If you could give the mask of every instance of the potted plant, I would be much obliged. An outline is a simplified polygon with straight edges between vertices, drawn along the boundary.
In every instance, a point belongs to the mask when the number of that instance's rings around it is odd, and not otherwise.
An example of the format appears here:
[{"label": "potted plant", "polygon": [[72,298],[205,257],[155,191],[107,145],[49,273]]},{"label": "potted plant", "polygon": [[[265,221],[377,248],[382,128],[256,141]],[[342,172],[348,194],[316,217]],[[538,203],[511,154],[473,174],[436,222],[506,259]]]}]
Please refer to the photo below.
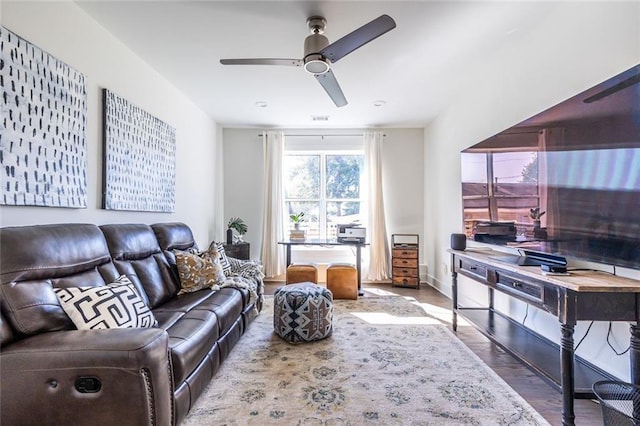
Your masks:
[{"label": "potted plant", "polygon": [[537,208],[531,208],[530,211],[530,217],[534,220],[533,225],[534,223],[534,228],[540,228],[541,224],[540,219],[546,212],[541,212],[539,207],[535,207]]},{"label": "potted plant", "polygon": [[301,222],[304,221],[304,212],[300,212],[295,214],[291,214],[290,216],[290,220],[292,221],[294,225],[294,229],[298,230]]},{"label": "potted plant", "polygon": [[233,232],[234,230],[238,233],[240,242],[242,240],[242,236],[248,231],[248,227],[245,222],[241,218],[237,217],[231,217],[228,223],[227,236],[227,244],[233,244]]}]

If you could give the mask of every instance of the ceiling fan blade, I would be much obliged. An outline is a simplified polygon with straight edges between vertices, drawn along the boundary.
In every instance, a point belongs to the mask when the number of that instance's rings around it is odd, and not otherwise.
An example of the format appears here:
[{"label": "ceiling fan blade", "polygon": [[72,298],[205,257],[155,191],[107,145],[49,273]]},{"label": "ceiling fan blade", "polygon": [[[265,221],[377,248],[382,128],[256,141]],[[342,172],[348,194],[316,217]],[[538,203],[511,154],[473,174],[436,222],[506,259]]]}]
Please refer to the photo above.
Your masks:
[{"label": "ceiling fan blade", "polygon": [[350,33],[324,48],[319,53],[332,62],[336,62],[343,57],[396,27],[395,21],[389,15],[382,15]]},{"label": "ceiling fan blade", "polygon": [[292,59],[270,58],[252,58],[248,59],[221,59],[220,63],[224,65],[272,65],[293,66],[300,67],[303,65],[303,61],[299,59]]},{"label": "ceiling fan blade", "polygon": [[333,101],[337,107],[341,107],[347,105],[347,101],[334,75],[331,70],[329,70],[322,74],[314,74],[315,77],[325,90],[329,96]]}]

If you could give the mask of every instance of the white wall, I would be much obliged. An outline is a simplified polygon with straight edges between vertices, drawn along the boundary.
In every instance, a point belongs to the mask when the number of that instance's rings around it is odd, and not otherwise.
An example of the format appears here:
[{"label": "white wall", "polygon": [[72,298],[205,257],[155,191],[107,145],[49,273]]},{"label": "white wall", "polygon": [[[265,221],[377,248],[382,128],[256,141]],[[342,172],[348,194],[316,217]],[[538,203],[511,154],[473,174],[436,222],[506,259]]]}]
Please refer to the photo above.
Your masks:
[{"label": "white wall", "polygon": [[[394,233],[418,233],[424,239],[423,224],[423,129],[384,129],[385,136],[383,146],[383,187],[385,202],[387,229],[389,236]],[[249,230],[244,239],[251,243],[251,258],[260,258],[260,249],[262,242],[262,212],[263,190],[262,184],[263,164],[261,129],[248,129],[226,128],[223,133],[224,161],[224,214],[225,220],[232,216],[241,216],[249,226]],[[321,133],[328,134],[332,133],[349,134],[362,132],[354,129],[344,130],[336,129],[319,131],[295,129],[290,132],[297,134],[307,133],[316,134]]]},{"label": "white wall", "polygon": [[230,217],[241,217],[248,226],[248,231],[243,239],[251,244],[251,257],[258,260],[261,256],[260,251],[262,240],[263,193],[263,147],[260,129],[231,129],[225,128],[222,133],[223,161],[224,179],[223,177],[224,211],[225,227]]},{"label": "white wall", "polygon": [[[217,180],[215,162],[216,138],[216,123],[166,80],[97,23],[72,2],[12,2],[2,1],[1,25],[22,37],[83,73],[87,80],[87,149],[88,205],[86,209],[4,206],[0,207],[0,224],[4,226],[68,222],[109,223],[151,223],[173,221],[181,221],[190,225],[199,244],[204,245],[214,237],[217,229],[222,232],[221,227],[214,227],[215,208],[222,208],[217,204],[211,184]],[[111,211],[101,210],[102,142],[102,87],[111,90],[176,128],[177,143],[176,174],[176,199],[175,214]]]},{"label": "white wall", "polygon": [[[434,285],[446,294],[450,294],[449,256],[448,252],[450,233],[462,231],[462,217],[460,171],[460,151],[639,63],[640,59],[640,2],[558,2],[530,33],[515,35],[511,45],[478,64],[469,64],[468,74],[473,77],[460,87],[460,94],[425,130],[425,232],[427,236],[427,260]],[[628,356],[617,357],[605,342],[607,323],[595,325],[577,353],[624,380],[629,377]],[[542,334],[559,342],[559,329],[557,320],[542,312],[529,314],[527,324]],[[628,327],[624,324],[615,324],[613,340],[619,343],[618,349],[626,349],[629,340]],[[524,305],[510,301],[499,301],[500,308],[520,320],[524,317]],[[462,278],[466,298],[481,302],[471,282]],[[580,324],[576,330],[576,342],[585,332],[586,324]]]}]

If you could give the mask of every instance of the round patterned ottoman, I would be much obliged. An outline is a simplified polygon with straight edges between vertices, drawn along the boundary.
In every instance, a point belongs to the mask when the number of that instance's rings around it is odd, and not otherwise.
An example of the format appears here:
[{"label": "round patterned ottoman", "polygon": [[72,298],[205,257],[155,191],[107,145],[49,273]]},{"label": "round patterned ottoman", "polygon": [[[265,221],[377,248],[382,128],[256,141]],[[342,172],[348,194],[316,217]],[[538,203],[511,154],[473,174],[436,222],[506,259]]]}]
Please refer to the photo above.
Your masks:
[{"label": "round patterned ottoman", "polygon": [[332,334],[333,304],[333,295],[327,288],[308,282],[279,287],[274,294],[274,332],[288,342],[294,344],[324,339]]}]

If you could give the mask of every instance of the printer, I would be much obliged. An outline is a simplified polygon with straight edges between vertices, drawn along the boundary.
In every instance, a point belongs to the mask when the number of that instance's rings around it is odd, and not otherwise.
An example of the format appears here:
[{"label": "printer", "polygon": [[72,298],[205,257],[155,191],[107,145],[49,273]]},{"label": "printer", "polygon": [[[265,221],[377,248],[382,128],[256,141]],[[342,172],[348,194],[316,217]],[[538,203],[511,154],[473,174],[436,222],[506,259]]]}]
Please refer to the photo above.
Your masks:
[{"label": "printer", "polygon": [[356,224],[342,224],[337,226],[337,242],[351,242],[364,243],[366,238],[366,228],[360,226]]}]

